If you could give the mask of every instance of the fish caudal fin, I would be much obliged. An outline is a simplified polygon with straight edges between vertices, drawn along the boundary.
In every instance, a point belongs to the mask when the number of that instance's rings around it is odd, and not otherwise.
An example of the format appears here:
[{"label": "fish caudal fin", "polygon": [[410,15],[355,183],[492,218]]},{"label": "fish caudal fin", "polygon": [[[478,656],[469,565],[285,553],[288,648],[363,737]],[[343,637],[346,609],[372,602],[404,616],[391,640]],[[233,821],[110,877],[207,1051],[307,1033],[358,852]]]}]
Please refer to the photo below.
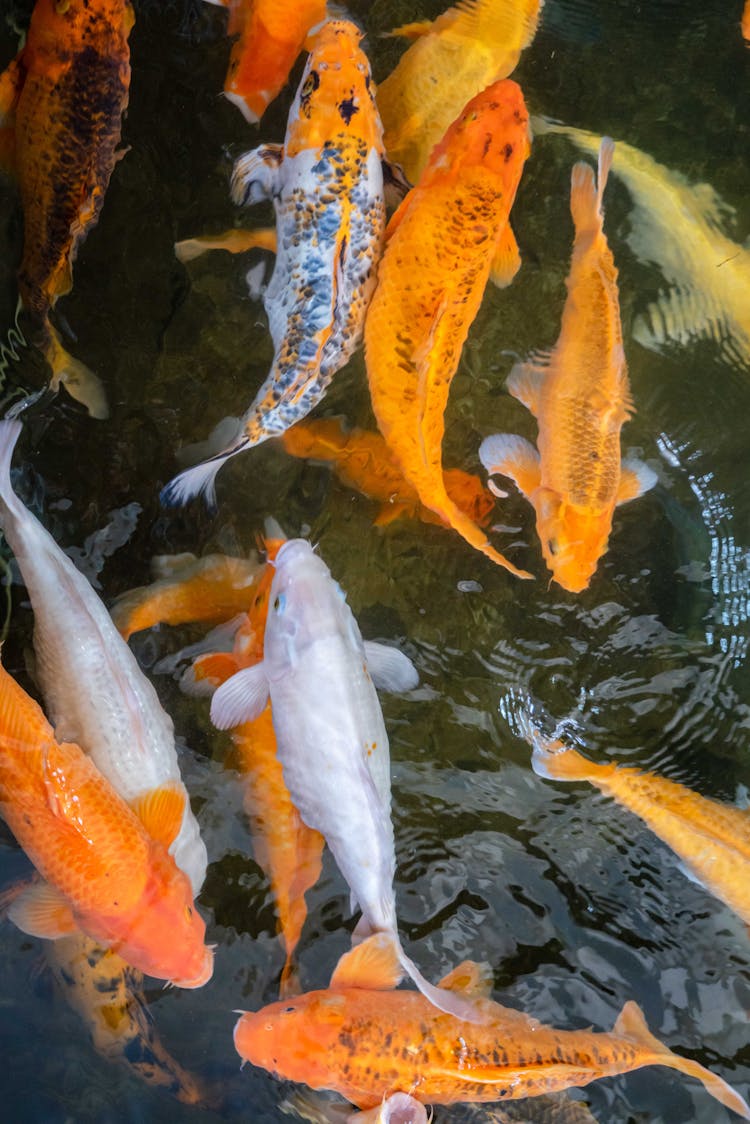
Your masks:
[{"label": "fish caudal fin", "polygon": [[613,1028],[613,1033],[625,1037],[653,1055],[650,1059],[644,1060],[643,1064],[661,1064],[677,1070],[685,1075],[697,1078],[714,1098],[746,1120],[750,1120],[750,1105],[725,1081],[694,1060],[682,1057],[674,1053],[649,1031],[642,1012],[636,1002],[630,1001],[623,1008]]},{"label": "fish caudal fin", "polygon": [[58,334],[52,326],[48,325],[50,340],[45,350],[45,356],[52,369],[51,389],[57,390],[62,382],[70,396],[85,406],[91,416],[97,419],[106,419],[109,414],[105,390],[101,381],[85,364],[71,356],[63,346]]},{"label": "fish caudal fin", "polygon": [[215,478],[222,465],[229,459],[250,445],[250,441],[246,437],[242,437],[228,449],[180,473],[171,480],[160,492],[160,502],[166,507],[181,506],[200,495],[204,495],[208,506],[212,508],[216,508]]},{"label": "fish caudal fin", "polygon": [[0,424],[0,526],[2,522],[1,512],[4,507],[21,514],[24,510],[12,487],[10,472],[13,454],[17,440],[22,430],[21,422],[14,420],[2,420]]},{"label": "fish caudal fin", "polygon": [[571,213],[577,233],[601,228],[603,220],[602,199],[614,153],[614,141],[608,137],[603,137],[600,145],[598,164],[598,184],[596,183],[593,170],[587,163],[579,162],[574,165],[571,175]]}]

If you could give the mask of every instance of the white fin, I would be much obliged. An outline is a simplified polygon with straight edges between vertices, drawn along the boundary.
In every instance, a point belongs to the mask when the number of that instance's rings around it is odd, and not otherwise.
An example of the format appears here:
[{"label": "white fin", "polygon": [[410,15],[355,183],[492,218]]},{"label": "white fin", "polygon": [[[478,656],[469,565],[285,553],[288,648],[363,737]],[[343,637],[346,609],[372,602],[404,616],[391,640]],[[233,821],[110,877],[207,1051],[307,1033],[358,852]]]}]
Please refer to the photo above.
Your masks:
[{"label": "white fin", "polygon": [[12,487],[10,473],[14,448],[22,430],[21,422],[2,420],[0,424],[0,498],[3,504],[15,514],[25,514],[25,509],[18,499]]},{"label": "white fin", "polygon": [[652,488],[658,482],[658,476],[651,468],[635,457],[629,457],[624,459],[622,463],[620,484],[616,501],[618,505],[636,498]]},{"label": "white fin", "polygon": [[539,399],[543,383],[547,373],[546,368],[538,363],[530,362],[516,363],[510,373],[506,382],[506,388],[510,394],[518,400],[536,417],[539,411]]},{"label": "white fin", "polygon": [[243,437],[237,444],[221,453],[178,474],[160,492],[160,502],[165,506],[181,506],[200,495],[204,495],[208,506],[212,509],[216,507],[215,480],[216,474],[226,461],[249,445],[249,441]]},{"label": "white fin", "polygon": [[488,1015],[472,1001],[457,994],[431,984],[424,978],[416,965],[405,953],[399,942],[398,946],[399,956],[399,962],[422,994],[438,1009],[462,1021],[473,1023],[483,1023],[488,1021]]},{"label": "white fin", "polygon": [[419,675],[412,661],[399,649],[371,641],[364,641],[365,652],[368,670],[376,688],[386,691],[395,692],[407,691],[416,688],[419,683]]},{"label": "white fin", "polygon": [[516,435],[506,434],[496,434],[484,439],[479,450],[480,460],[490,475],[497,473],[510,477],[515,481],[520,491],[528,497],[540,485],[540,465],[539,454],[529,441]]},{"label": "white fin", "polygon": [[216,727],[223,730],[230,729],[258,717],[265,707],[269,694],[269,687],[263,662],[252,667],[241,670],[219,687],[213,695],[210,713],[211,720]]},{"label": "white fin", "polygon": [[[224,91],[224,96],[241,111],[247,122],[252,125],[257,125],[261,119],[258,116],[249,106],[243,96],[229,91]],[[218,0],[208,0],[208,2],[216,3]]]},{"label": "white fin", "polygon": [[677,287],[665,293],[661,293],[655,302],[649,305],[645,313],[636,318],[633,328],[633,338],[644,347],[657,351],[669,340],[685,345],[696,337],[707,337],[724,347],[729,333],[724,314],[700,289]]},{"label": "white fin", "polygon": [[249,268],[245,276],[245,279],[248,290],[248,294],[251,299],[256,301],[261,299],[267,287],[265,281],[266,266],[265,262],[261,261]]},{"label": "white fin", "polygon": [[78,931],[69,903],[57,888],[46,882],[35,882],[14,899],[7,911],[8,918],[23,932],[29,935],[53,940],[71,933]]}]

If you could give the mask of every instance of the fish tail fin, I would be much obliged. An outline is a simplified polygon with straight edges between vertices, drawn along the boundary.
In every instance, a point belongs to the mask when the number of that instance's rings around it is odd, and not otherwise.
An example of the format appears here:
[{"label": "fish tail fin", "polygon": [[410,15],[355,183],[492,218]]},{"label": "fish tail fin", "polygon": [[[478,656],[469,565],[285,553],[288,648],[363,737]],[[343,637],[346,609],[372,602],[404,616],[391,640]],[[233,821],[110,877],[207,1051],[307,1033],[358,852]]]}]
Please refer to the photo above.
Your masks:
[{"label": "fish tail fin", "polygon": [[614,153],[615,144],[612,138],[607,136],[603,136],[601,141],[598,158],[597,189],[597,201],[600,212],[602,211],[603,199],[603,195],[612,165]]},{"label": "fish tail fin", "polygon": [[13,489],[10,474],[12,459],[15,446],[22,429],[21,421],[13,420],[1,420],[0,425],[0,508],[18,510],[22,507]]},{"label": "fish tail fin", "polygon": [[593,169],[586,162],[578,162],[573,167],[571,177],[571,212],[577,233],[588,230],[595,230],[600,228],[603,222],[603,210],[602,206],[603,194],[614,155],[614,141],[608,137],[603,137],[599,148],[598,165],[598,175],[595,179]]},{"label": "fish tail fin", "polygon": [[750,1106],[727,1082],[712,1073],[698,1062],[675,1054],[649,1031],[642,1011],[635,1002],[630,1001],[625,1004],[613,1028],[613,1033],[625,1037],[653,1055],[653,1060],[642,1064],[661,1064],[677,1070],[685,1075],[697,1078],[714,1098],[746,1120],[750,1120]]},{"label": "fish tail fin", "polygon": [[233,456],[250,446],[248,437],[242,437],[227,449],[183,471],[173,478],[160,492],[160,501],[165,507],[181,506],[200,495],[204,495],[209,508],[216,509],[215,478],[222,465]]},{"label": "fish tail fin", "polygon": [[394,933],[399,962],[402,967],[419,990],[436,1008],[462,1021],[474,1023],[481,1023],[487,1020],[482,1010],[471,1000],[449,990],[429,983],[421,973],[417,966],[405,953],[396,934]]},{"label": "fish tail fin", "polygon": [[99,378],[84,364],[70,355],[64,347],[56,330],[48,323],[49,341],[45,350],[45,356],[52,369],[51,389],[57,390],[62,382],[69,395],[85,406],[91,416],[98,419],[106,419],[109,413],[104,388]]}]

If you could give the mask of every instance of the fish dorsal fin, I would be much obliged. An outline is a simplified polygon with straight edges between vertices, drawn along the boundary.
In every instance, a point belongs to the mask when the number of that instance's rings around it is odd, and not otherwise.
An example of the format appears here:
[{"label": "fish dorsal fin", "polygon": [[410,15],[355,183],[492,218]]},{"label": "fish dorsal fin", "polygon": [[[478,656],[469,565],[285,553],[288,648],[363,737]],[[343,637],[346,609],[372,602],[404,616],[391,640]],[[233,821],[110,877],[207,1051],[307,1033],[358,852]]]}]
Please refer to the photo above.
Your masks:
[{"label": "fish dorsal fin", "polygon": [[412,661],[399,649],[372,641],[365,641],[364,646],[368,669],[375,687],[386,691],[399,692],[414,689],[419,685],[419,675]]},{"label": "fish dorsal fin", "polygon": [[230,729],[258,717],[265,707],[269,694],[269,687],[263,662],[248,668],[242,669],[220,686],[213,696],[210,715],[213,723],[218,729]]},{"label": "fish dorsal fin", "polygon": [[656,483],[658,478],[654,471],[638,459],[629,457],[622,462],[621,474],[616,501],[618,505],[636,498],[653,487]]},{"label": "fish dorsal fin", "polygon": [[16,897],[9,907],[7,915],[20,930],[29,935],[49,939],[54,939],[79,931],[69,903],[60,891],[46,882],[38,882],[29,887]]},{"label": "fish dorsal fin", "polygon": [[506,387],[509,393],[523,404],[531,412],[533,416],[538,417],[540,408],[540,397],[543,385],[548,369],[545,365],[545,357],[541,354],[536,357],[536,362],[516,363],[512,369],[506,382]]},{"label": "fish dorsal fin", "polygon": [[397,37],[404,38],[411,41],[415,41],[431,32],[433,25],[432,21],[428,20],[423,20],[404,24],[392,29],[387,35],[389,37]]},{"label": "fish dorsal fin", "polygon": [[[197,556],[189,551],[175,554],[156,555],[152,557],[150,566],[152,575],[155,580],[183,576],[187,573],[192,573],[199,561]],[[200,561],[205,563],[205,558]]]},{"label": "fish dorsal fin", "polygon": [[159,842],[168,850],[179,832],[185,810],[186,802],[185,791],[179,782],[174,781],[157,787],[138,796],[131,801],[131,807],[151,837]]},{"label": "fish dorsal fin", "polygon": [[449,972],[439,981],[438,986],[472,998],[489,998],[494,982],[494,978],[491,966],[485,962],[481,963],[467,960],[458,965]]},{"label": "fish dorsal fin", "polygon": [[505,288],[511,283],[521,266],[521,255],[510,222],[506,222],[503,226],[491,264],[490,279],[498,288]]},{"label": "fish dorsal fin", "polygon": [[401,980],[403,975],[397,946],[391,933],[377,932],[342,956],[331,978],[330,985],[331,989],[358,988],[368,990],[393,990]]},{"label": "fish dorsal fin", "polygon": [[[539,454],[529,441],[516,435],[504,434],[496,434],[484,439],[479,450],[480,460],[490,475],[497,473],[512,478],[521,492],[529,498],[540,485],[541,473]],[[503,498],[507,493],[501,491],[489,481],[490,490]]]}]

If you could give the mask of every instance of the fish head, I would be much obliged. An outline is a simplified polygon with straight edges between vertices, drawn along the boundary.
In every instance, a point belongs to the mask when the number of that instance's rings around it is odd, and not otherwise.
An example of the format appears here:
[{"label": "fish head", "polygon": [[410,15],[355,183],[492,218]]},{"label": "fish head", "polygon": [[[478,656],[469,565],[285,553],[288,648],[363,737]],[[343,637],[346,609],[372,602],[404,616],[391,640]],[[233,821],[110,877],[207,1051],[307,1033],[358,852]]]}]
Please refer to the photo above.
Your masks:
[{"label": "fish head", "polygon": [[315,991],[269,1005],[257,1012],[245,1012],[234,1028],[234,1046],[242,1058],[280,1078],[302,1082],[313,1088],[325,1088],[335,1070],[344,1028],[347,1004],[344,997],[331,991]]},{"label": "fish head", "polygon": [[213,972],[213,949],[205,945],[205,923],[193,902],[191,885],[187,877],[176,865],[173,859],[159,843],[153,843],[151,871],[149,879],[125,938],[113,946],[118,955],[147,974],[166,980],[181,988],[199,988],[209,981]]},{"label": "fish head", "polygon": [[504,79],[488,87],[468,102],[460,115],[449,128],[442,139],[433,149],[426,177],[450,173],[453,169],[482,168],[500,180],[512,201],[524,163],[530,152],[531,133],[528,114],[520,87],[511,79]]},{"label": "fish head", "polygon": [[555,582],[569,592],[578,593],[587,588],[602,556],[606,550],[612,520],[611,511],[590,512],[564,500],[551,489],[541,488],[535,493],[534,502],[537,518],[537,528],[545,561]]},{"label": "fish head", "polygon": [[375,91],[367,58],[359,45],[363,33],[350,20],[330,19],[319,25],[308,37],[309,57],[289,115],[284,147],[286,156],[293,156],[306,149],[323,150],[324,146],[334,150],[344,137],[354,137],[361,141],[368,152],[374,148],[382,155],[382,128],[375,104]]}]

